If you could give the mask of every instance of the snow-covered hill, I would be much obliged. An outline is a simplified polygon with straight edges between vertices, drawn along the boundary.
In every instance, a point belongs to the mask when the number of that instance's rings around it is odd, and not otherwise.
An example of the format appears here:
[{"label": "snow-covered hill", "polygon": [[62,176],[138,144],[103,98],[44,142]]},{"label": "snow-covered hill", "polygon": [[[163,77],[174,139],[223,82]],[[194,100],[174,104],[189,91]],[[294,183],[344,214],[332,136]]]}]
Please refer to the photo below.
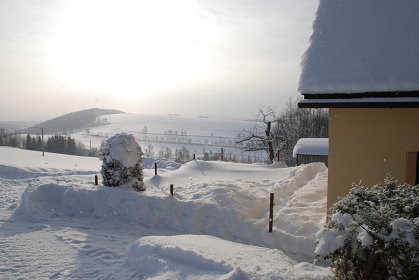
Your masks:
[{"label": "snow-covered hill", "polygon": [[[46,153],[43,158],[42,153],[4,147],[0,147],[0,279],[28,278],[45,279],[223,279],[332,279],[331,269],[312,265],[314,245],[314,233],[320,229],[325,220],[327,177],[327,168],[320,163],[288,168],[277,163],[270,165],[193,161],[181,165],[166,161],[159,161],[158,175],[154,175],[153,165],[146,158],[144,172],[147,191],[139,192],[94,185],[94,176],[99,174],[101,162],[95,158],[77,157]],[[274,228],[272,233],[268,232],[269,193],[275,193]],[[174,184],[174,195],[170,196],[169,185]]]},{"label": "snow-covered hill", "polygon": [[[183,145],[193,154],[195,153],[197,158],[203,158],[205,152],[214,154],[220,153],[222,147],[226,157],[234,155],[240,161],[246,161],[249,155],[240,149],[241,146],[235,144],[237,133],[243,130],[249,130],[259,123],[254,121],[228,120],[205,118],[196,118],[168,115],[123,114],[113,114],[100,117],[100,121],[103,125],[71,132],[71,137],[83,143],[86,148],[94,147],[98,148],[105,139],[121,132],[133,134],[144,151],[151,145],[154,153],[156,157],[161,149],[167,148],[171,149],[174,155],[176,149],[180,149]],[[255,154],[251,154],[252,158],[262,162],[268,159],[265,151]]]}]

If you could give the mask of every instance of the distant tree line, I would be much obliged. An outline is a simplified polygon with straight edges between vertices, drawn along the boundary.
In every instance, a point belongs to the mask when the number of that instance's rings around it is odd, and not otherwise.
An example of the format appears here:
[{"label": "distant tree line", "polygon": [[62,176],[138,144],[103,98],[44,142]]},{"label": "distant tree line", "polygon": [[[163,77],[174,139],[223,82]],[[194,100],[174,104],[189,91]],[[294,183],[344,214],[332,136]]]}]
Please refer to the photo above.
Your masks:
[{"label": "distant tree line", "polygon": [[207,151],[204,147],[201,152],[193,151],[188,149],[184,146],[177,148],[173,151],[171,148],[163,146],[155,153],[153,145],[149,144],[144,150],[144,157],[149,158],[157,157],[169,159],[179,163],[184,163],[193,160],[194,154],[196,159],[207,161],[215,161],[219,160],[231,162],[246,163],[252,163],[257,162],[264,161],[264,158],[259,155],[238,155],[234,152],[228,149],[223,149],[223,152],[221,152],[221,146],[219,152]]},{"label": "distant tree line", "polygon": [[22,148],[23,139],[22,137],[17,131],[13,132],[9,132],[5,129],[4,128],[0,128],[0,146],[9,146],[11,147]]},{"label": "distant tree line", "polygon": [[26,138],[24,144],[25,142],[24,148],[28,150],[42,151],[42,140],[41,136],[33,137],[30,136],[30,134],[27,134]]},{"label": "distant tree line", "polygon": [[280,157],[287,165],[292,166],[296,165],[296,160],[293,156],[293,149],[299,139],[304,138],[328,138],[328,122],[329,120],[328,109],[322,108],[317,109],[311,108],[298,108],[297,104],[299,100],[292,101],[291,99],[287,104],[285,110],[280,113],[274,131],[276,136],[281,139],[281,144],[283,147],[280,152]]},{"label": "distant tree line", "polygon": [[28,133],[25,137],[17,131],[13,132],[9,132],[3,128],[0,128],[0,146],[7,146],[24,149],[38,151],[42,151],[42,144],[44,144],[44,151],[47,152],[58,153],[83,156],[87,155],[92,156],[98,156],[98,152],[96,148],[92,150],[91,154],[88,154],[83,143],[74,139],[69,136],[56,135],[48,137],[47,140],[42,143],[42,139],[40,135],[34,136],[29,135]]},{"label": "distant tree line", "polygon": [[85,153],[84,144],[79,141],[76,143],[75,139],[70,137],[71,136],[54,135],[54,136],[48,138],[46,142],[45,149],[45,151],[55,153],[67,154],[72,155],[84,155]]},{"label": "distant tree line", "polygon": [[213,135],[212,132],[210,136],[196,135],[191,135],[187,138],[187,131],[183,129],[180,130],[180,132],[176,130],[174,132],[172,129],[166,130],[162,133],[149,133],[146,125],[144,128],[138,132],[140,132],[140,136],[139,140],[149,142],[162,143],[183,144],[188,145],[193,144],[197,145],[214,146],[218,146],[235,148],[241,146],[234,143],[234,138],[226,137],[218,137]]}]

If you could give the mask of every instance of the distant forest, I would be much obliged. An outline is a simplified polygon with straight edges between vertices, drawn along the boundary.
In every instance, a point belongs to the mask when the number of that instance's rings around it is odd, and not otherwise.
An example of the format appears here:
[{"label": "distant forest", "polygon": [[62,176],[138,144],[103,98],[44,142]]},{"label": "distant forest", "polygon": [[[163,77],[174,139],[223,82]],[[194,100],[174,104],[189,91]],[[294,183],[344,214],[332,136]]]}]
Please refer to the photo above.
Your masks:
[{"label": "distant forest", "polygon": [[32,136],[28,133],[26,137],[24,137],[17,132],[7,132],[2,128],[0,131],[0,146],[8,146],[12,147],[25,149],[30,150],[41,151],[64,154],[84,156],[89,155],[88,151],[85,149],[84,144],[79,141],[77,141],[69,136],[55,135],[47,138],[43,143],[40,135]]}]

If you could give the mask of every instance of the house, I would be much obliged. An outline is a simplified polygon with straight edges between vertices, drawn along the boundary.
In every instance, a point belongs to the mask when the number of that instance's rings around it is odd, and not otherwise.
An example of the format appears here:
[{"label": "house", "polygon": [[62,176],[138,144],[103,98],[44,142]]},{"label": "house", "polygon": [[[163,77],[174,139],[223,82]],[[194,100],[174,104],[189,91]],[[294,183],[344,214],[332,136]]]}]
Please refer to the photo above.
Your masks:
[{"label": "house", "polygon": [[313,162],[322,162],[328,165],[328,138],[300,138],[297,142],[293,150],[293,157],[296,158],[297,165],[306,164]]},{"label": "house", "polygon": [[302,58],[301,66],[302,70],[299,83],[299,92],[305,97],[297,104],[301,108],[329,108],[328,194],[327,201],[328,208],[341,197],[347,194],[353,182],[357,183],[361,181],[364,186],[372,186],[383,181],[387,173],[402,183],[418,184],[419,148],[419,1],[413,0],[398,1],[392,0],[372,0],[364,1],[342,0],[320,0],[314,23],[309,46]]}]

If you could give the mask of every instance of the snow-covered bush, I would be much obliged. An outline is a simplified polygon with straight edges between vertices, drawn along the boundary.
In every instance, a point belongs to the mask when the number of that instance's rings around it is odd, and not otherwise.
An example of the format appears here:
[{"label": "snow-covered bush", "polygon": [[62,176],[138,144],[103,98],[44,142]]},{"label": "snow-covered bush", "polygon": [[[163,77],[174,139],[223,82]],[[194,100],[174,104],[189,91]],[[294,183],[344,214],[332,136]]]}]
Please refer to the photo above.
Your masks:
[{"label": "snow-covered bush", "polygon": [[383,185],[377,184],[370,189],[355,183],[346,197],[342,198],[329,209],[328,222],[316,235],[316,248],[315,252],[317,260],[326,259],[330,260],[336,279],[360,279],[364,274],[369,274],[369,278],[362,279],[419,279],[419,187],[406,184],[397,186],[397,181],[387,175]]},{"label": "snow-covered bush", "polygon": [[101,157],[102,163],[101,172],[103,180],[103,185],[113,187],[125,186],[138,191],[144,191],[146,188],[143,181],[143,172],[142,157],[143,153],[139,145],[132,134],[121,133],[113,136],[106,140],[106,142],[101,151]]}]

